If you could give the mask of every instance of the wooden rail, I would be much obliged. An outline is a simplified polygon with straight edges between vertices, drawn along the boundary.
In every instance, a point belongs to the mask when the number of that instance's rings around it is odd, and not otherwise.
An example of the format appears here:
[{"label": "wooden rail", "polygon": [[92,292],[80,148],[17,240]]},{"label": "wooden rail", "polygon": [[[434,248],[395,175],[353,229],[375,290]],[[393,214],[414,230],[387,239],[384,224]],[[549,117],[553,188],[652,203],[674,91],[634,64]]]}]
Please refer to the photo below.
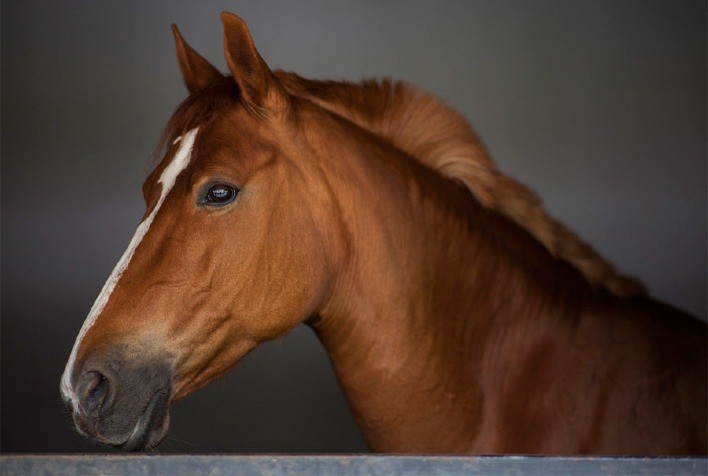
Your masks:
[{"label": "wooden rail", "polygon": [[285,476],[294,475],[483,475],[559,475],[578,476],[601,475],[707,475],[708,471],[708,458],[683,458],[571,457],[565,458],[551,457],[501,456],[472,457],[444,456],[338,455],[325,456],[319,455],[266,455],[250,456],[228,455],[119,455],[16,455],[0,455],[0,475],[145,475],[208,475],[212,476],[240,474]]}]

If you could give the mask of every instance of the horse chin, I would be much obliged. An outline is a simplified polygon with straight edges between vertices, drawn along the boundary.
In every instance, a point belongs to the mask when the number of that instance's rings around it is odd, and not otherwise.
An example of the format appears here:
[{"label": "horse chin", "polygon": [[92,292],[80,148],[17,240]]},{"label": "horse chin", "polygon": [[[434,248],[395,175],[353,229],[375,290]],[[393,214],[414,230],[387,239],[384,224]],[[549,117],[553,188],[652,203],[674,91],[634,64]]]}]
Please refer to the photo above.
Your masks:
[{"label": "horse chin", "polygon": [[168,432],[170,420],[169,411],[169,393],[165,390],[159,390],[152,396],[143,412],[138,419],[131,433],[126,441],[116,447],[124,451],[143,451],[156,447],[164,438]]}]

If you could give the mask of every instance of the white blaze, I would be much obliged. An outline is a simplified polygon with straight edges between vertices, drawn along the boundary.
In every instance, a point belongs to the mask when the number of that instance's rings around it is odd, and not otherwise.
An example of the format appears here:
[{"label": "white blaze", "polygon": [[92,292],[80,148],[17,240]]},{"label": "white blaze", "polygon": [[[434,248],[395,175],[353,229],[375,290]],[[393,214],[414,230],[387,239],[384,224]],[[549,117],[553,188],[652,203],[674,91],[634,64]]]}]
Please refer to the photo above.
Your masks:
[{"label": "white blaze", "polygon": [[[82,326],[74,345],[61,380],[60,388],[65,399],[71,401],[75,409],[78,409],[77,397],[71,385],[71,377],[78,349],[82,339],[95,322],[107,303],[111,294],[130,262],[138,246],[148,231],[158,212],[175,183],[177,177],[187,166],[190,162],[194,141],[199,128],[194,128],[184,135],[179,149],[171,162],[163,171],[158,182],[162,185],[161,194],[157,203],[150,214],[138,227],[126,250],[112,272],[93,305],[88,316]],[[173,144],[179,142],[179,137]]]}]

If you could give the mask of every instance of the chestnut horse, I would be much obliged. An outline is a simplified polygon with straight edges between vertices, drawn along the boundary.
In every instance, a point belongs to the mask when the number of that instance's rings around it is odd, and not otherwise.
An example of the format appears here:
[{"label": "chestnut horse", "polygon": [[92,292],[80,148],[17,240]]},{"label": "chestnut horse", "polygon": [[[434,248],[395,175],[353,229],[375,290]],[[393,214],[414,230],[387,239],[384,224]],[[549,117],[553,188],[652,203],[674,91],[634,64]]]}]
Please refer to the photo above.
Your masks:
[{"label": "chestnut horse", "polygon": [[143,185],[147,210],[130,244],[104,286],[78,336],[60,385],[81,434],[130,451],[155,447],[169,430],[169,405],[219,377],[259,343],[282,336],[301,322],[310,326],[324,345],[365,439],[372,450],[384,452],[507,453],[701,454],[706,452],[706,325],[646,296],[641,285],[619,273],[564,226],[549,217],[531,191],[498,171],[466,121],[436,98],[403,83],[390,81],[353,83],[308,80],[291,73],[270,70],[257,51],[244,21],[224,12],[224,52],[231,75],[224,76],[174,32],[180,68],[190,94],[171,118],[162,141],[165,156]]}]

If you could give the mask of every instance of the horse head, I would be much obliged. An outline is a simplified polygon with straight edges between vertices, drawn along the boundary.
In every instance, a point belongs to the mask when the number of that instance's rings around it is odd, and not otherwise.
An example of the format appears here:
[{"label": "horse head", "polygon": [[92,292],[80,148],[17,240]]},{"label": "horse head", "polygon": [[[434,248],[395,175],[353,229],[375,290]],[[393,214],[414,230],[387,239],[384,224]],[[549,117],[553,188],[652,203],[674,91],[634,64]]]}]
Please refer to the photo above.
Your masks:
[{"label": "horse head", "polygon": [[316,179],[318,167],[296,127],[296,105],[257,51],[244,21],[224,12],[224,51],[231,75],[224,76],[184,41],[173,26],[180,68],[190,94],[171,119],[164,136],[165,156],[143,185],[146,212],[130,244],[104,286],[79,333],[61,381],[62,396],[72,407],[74,421],[80,432],[99,441],[129,450],[155,447],[169,430],[169,405],[225,373],[231,366],[262,341],[276,338],[317,313],[326,300],[332,276],[331,232],[322,231],[323,214],[332,213],[325,183]]}]

